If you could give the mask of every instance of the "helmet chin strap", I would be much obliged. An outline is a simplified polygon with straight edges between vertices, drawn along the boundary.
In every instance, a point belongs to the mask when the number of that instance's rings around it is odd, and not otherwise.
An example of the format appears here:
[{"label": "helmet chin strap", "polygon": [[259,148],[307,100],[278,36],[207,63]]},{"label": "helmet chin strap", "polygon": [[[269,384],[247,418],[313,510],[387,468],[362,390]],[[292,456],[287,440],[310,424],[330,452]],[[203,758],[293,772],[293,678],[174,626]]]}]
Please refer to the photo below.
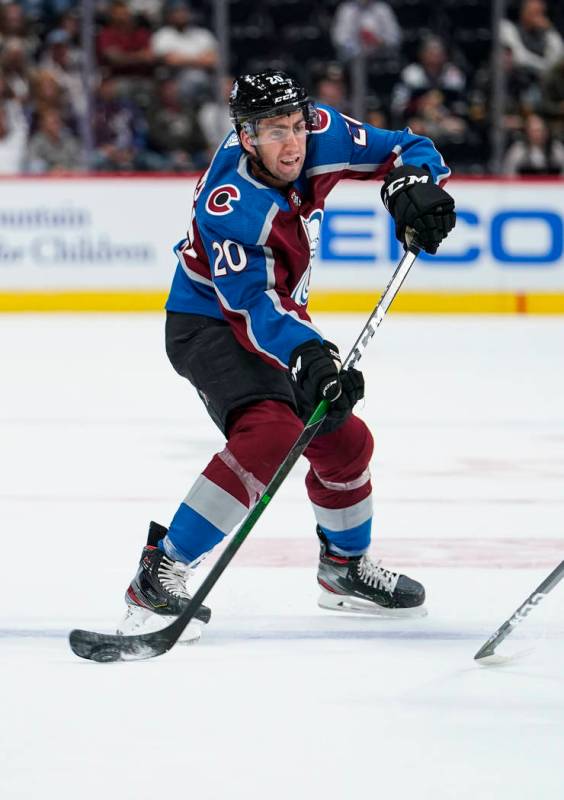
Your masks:
[{"label": "helmet chin strap", "polygon": [[[272,173],[265,164],[260,155],[260,152],[257,145],[253,145],[256,155],[253,156],[252,154],[248,153],[249,157],[252,162],[261,172],[265,173],[277,181],[281,181],[281,179]],[[289,187],[290,182],[286,183]]]}]

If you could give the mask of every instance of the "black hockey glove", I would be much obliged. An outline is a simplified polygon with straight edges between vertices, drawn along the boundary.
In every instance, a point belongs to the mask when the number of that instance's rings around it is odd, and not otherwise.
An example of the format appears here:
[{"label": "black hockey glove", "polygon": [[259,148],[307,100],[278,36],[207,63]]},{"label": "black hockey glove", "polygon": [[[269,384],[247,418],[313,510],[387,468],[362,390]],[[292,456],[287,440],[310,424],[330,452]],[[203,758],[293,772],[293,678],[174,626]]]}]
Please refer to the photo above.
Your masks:
[{"label": "black hockey glove", "polygon": [[353,368],[340,371],[340,378],[342,391],[340,396],[332,404],[327,416],[327,420],[328,426],[322,427],[321,433],[325,432],[326,428],[333,430],[345,421],[350,415],[356,403],[364,397],[365,384],[362,372]]},{"label": "black hockey glove", "polygon": [[329,399],[332,403],[328,416],[333,420],[344,420],[351,412],[355,404],[364,397],[364,379],[360,370],[352,369],[340,371],[341,360],[338,348],[333,344],[327,341],[310,340],[296,348],[291,355],[289,367],[291,377],[310,405],[315,406],[322,399]]},{"label": "black hockey glove", "polygon": [[455,226],[455,209],[453,197],[433,182],[432,175],[426,170],[415,166],[405,165],[391,171],[387,176],[381,191],[382,200],[395,221],[396,237],[407,247],[410,242],[406,234],[407,228],[412,229],[418,243],[426,252],[435,254],[441,242]]},{"label": "black hockey glove", "polygon": [[333,402],[340,396],[342,389],[339,374],[341,363],[339,352],[337,347],[326,341],[309,340],[295,348],[290,356],[289,371],[292,379],[303,393],[309,402],[316,404],[323,399]]}]

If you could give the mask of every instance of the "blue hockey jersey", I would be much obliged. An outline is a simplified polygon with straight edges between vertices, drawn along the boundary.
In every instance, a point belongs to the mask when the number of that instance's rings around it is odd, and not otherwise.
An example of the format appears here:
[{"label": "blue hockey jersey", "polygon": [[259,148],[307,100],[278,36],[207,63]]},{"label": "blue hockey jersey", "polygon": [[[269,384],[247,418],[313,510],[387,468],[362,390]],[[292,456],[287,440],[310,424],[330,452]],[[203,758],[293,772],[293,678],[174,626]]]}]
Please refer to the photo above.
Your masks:
[{"label": "blue hockey jersey", "polygon": [[207,316],[227,320],[240,344],[275,366],[286,369],[293,349],[307,340],[324,338],[308,316],[307,303],[311,267],[322,221],[325,198],[340,179],[381,179],[393,168],[406,164],[425,167],[437,183],[443,183],[451,173],[430,140],[406,130],[392,132],[355,121],[326,106],[318,106],[319,126],[309,134],[304,168],[296,182],[283,191],[264,184],[252,174],[248,157],[234,132],[227,137],[216,153],[209,168],[196,186],[192,216],[187,235],[176,247],[178,263],[166,306],[168,310]]}]

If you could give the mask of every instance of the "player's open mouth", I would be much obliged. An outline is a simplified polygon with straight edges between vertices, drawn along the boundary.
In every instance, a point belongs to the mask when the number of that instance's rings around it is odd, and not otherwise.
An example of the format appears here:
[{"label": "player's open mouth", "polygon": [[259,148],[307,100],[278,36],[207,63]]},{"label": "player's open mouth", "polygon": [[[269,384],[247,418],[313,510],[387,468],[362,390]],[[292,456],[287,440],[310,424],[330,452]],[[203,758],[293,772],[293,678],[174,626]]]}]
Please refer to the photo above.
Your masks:
[{"label": "player's open mouth", "polygon": [[281,162],[283,166],[287,167],[291,167],[295,166],[299,163],[300,159],[300,156],[296,156],[295,158],[289,159],[281,159]]}]

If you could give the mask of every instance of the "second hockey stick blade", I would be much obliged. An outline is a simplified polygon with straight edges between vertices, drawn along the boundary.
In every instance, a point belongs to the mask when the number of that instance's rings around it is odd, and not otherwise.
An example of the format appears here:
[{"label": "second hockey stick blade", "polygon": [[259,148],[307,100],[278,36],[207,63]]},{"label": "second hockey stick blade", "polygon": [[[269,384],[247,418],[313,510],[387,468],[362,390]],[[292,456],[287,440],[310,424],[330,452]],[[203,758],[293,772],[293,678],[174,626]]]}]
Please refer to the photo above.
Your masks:
[{"label": "second hockey stick blade", "polygon": [[473,660],[482,665],[495,665],[507,663],[530,653],[531,649],[517,653],[511,656],[506,656],[496,653],[496,649],[527,616],[564,577],[564,561],[562,561],[525,601],[488,639],[475,655]]}]

